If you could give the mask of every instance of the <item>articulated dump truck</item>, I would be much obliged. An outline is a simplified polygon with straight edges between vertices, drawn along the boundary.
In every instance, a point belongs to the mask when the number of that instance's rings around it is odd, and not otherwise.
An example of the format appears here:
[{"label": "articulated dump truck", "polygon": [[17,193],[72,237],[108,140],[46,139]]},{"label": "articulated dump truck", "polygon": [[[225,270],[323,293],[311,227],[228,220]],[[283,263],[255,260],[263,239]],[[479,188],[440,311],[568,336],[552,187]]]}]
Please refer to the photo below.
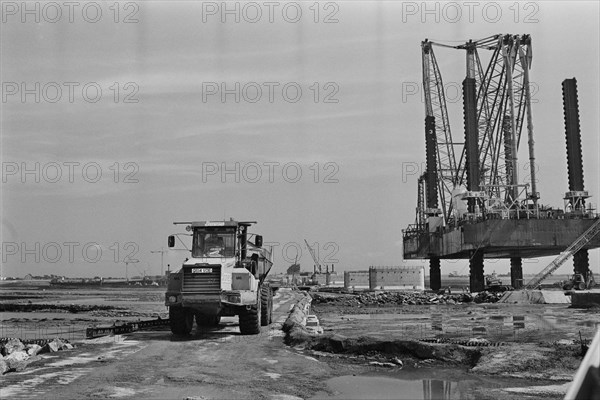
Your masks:
[{"label": "articulated dump truck", "polygon": [[[187,225],[186,230],[192,234],[191,256],[183,264],[179,272],[169,274],[165,303],[169,309],[170,327],[174,335],[187,335],[192,331],[194,317],[199,328],[218,325],[222,316],[239,316],[239,327],[243,335],[259,334],[262,326],[268,326],[272,320],[273,291],[265,280],[272,266],[271,252],[262,247],[262,236],[250,233],[247,230],[256,222],[229,221],[174,222]],[[168,237],[169,248],[175,247],[175,234]]]}]

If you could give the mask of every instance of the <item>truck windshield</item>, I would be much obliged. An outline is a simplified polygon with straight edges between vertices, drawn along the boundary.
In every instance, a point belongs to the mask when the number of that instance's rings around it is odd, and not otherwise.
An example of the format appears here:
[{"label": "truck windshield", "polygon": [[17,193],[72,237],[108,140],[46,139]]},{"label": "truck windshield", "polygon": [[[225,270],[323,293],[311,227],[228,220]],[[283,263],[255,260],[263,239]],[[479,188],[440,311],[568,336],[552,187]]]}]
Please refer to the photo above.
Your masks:
[{"label": "truck windshield", "polygon": [[228,257],[233,257],[235,254],[235,230],[201,230],[199,229],[194,232],[192,253],[192,257],[213,257],[217,258]]}]

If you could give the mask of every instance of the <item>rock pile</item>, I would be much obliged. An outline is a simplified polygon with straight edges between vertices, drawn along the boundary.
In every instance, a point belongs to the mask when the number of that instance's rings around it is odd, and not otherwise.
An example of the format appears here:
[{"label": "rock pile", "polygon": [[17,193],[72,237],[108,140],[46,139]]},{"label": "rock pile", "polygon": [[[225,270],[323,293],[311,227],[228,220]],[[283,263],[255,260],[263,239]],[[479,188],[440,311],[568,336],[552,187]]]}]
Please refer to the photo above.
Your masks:
[{"label": "rock pile", "polygon": [[10,372],[21,372],[30,363],[41,359],[39,354],[55,352],[62,350],[68,350],[74,348],[67,340],[56,338],[52,341],[48,341],[42,346],[35,343],[25,343],[16,338],[12,338],[5,341],[0,342],[0,374],[4,374]]},{"label": "rock pile", "polygon": [[416,292],[398,292],[384,291],[382,292],[366,292],[350,294],[337,294],[313,292],[311,294],[313,298],[313,304],[325,304],[330,303],[337,306],[367,306],[390,305],[424,305],[447,304],[451,305],[474,302],[477,303],[495,303],[502,297],[502,293],[494,293],[485,291],[474,295],[469,293],[449,294],[436,294]]},{"label": "rock pile", "polygon": [[475,295],[474,301],[477,303],[495,303],[499,301],[501,297],[505,294],[502,292],[492,292],[485,291],[478,293],[476,297]]}]

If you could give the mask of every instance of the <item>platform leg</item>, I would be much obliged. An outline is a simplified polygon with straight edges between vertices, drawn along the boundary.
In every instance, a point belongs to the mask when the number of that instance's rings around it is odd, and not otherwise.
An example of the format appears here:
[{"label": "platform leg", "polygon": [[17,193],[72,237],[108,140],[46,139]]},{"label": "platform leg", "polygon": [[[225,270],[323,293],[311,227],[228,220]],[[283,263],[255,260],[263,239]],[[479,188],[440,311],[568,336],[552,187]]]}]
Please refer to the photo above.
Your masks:
[{"label": "platform leg", "polygon": [[432,257],[429,262],[430,266],[430,288],[435,291],[440,290],[441,288],[441,278],[440,259],[436,257]]},{"label": "platform leg", "polygon": [[523,278],[522,261],[522,257],[510,257],[511,286],[517,290],[523,286]]},{"label": "platform leg", "polygon": [[574,274],[582,274],[586,281],[588,277],[589,263],[589,257],[587,249],[581,249],[574,254],[573,256]]},{"label": "platform leg", "polygon": [[484,277],[484,258],[482,252],[475,252],[472,257],[469,261],[470,273],[470,288],[471,292],[479,292],[483,291],[485,286]]}]

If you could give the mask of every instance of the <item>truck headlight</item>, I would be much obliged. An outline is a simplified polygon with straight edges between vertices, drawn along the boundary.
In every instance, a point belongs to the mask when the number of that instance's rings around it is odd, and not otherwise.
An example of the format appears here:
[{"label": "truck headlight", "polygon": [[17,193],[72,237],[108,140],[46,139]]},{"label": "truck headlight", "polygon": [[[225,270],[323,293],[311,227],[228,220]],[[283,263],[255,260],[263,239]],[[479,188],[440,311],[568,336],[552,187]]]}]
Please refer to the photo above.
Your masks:
[{"label": "truck headlight", "polygon": [[231,294],[227,296],[228,301],[232,303],[239,303],[241,302],[241,298],[239,294]]},{"label": "truck headlight", "polygon": [[177,297],[175,296],[170,296],[169,295],[168,300],[171,303],[175,303],[177,301]]}]

